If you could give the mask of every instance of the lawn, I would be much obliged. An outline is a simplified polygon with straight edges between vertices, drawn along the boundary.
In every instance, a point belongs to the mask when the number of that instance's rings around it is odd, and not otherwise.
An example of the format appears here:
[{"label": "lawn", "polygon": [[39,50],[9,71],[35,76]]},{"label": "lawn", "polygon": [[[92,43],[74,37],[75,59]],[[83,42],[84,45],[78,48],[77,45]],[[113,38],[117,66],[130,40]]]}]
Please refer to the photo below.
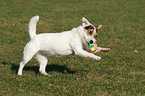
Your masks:
[{"label": "lawn", "polygon": [[[19,95],[27,96],[45,96],[89,96],[123,96],[141,96],[145,95],[145,4],[145,0],[26,0],[1,0],[0,3],[0,70],[0,96],[21,96]],[[33,58],[24,68],[22,77],[17,75],[17,71],[20,63],[22,59],[23,51],[25,45],[30,40],[28,32],[28,24],[31,17],[36,15],[40,15],[40,19],[37,26],[37,34],[41,33],[50,32],[60,32],[72,29],[81,25],[81,18],[85,17],[94,25],[102,24],[103,26],[100,30],[97,40],[97,44],[102,47],[107,47],[111,48],[111,51],[106,53],[105,52],[95,53],[103,58],[99,61],[74,55],[71,56],[57,57],[52,56],[48,57],[49,62],[48,63],[46,70],[52,77],[45,76],[39,73],[39,65],[37,61]]]}]

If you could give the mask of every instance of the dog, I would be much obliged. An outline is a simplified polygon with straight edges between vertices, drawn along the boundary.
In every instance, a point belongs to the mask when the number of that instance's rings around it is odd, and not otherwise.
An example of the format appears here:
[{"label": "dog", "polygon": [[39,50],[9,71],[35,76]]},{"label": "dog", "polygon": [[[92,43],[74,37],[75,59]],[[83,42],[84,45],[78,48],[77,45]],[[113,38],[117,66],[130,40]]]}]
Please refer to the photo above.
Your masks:
[{"label": "dog", "polygon": [[[26,45],[24,49],[23,55],[23,59],[19,66],[18,75],[22,75],[22,71],[26,63],[28,63],[28,61],[32,59],[33,56],[39,61],[40,65],[39,72],[45,75],[51,76],[47,74],[45,70],[48,61],[47,58],[49,56],[53,56],[51,55],[60,56],[69,55],[73,53],[74,53],[77,55],[84,57],[88,57],[92,58],[96,60],[100,60],[102,58],[91,53],[89,52],[88,47],[89,49],[88,45],[89,43],[94,44],[98,35],[98,29],[99,29],[103,26],[101,25],[96,26],[98,27],[93,26],[87,19],[83,17],[82,20],[82,25],[76,28],[74,28],[70,31],[66,31],[59,33],[48,33],[36,34],[36,26],[39,19],[39,16],[36,16],[32,17],[29,23],[29,35],[31,39]],[[105,48],[97,47],[97,48],[96,52],[103,51],[108,51],[111,49],[109,48]]]}]

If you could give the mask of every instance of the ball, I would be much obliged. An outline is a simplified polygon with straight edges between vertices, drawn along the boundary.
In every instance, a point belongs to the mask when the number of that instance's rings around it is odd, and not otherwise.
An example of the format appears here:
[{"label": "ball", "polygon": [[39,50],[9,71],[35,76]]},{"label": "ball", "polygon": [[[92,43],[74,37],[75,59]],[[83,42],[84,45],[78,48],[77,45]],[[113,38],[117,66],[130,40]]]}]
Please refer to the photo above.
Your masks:
[{"label": "ball", "polygon": [[97,49],[97,44],[89,44],[89,51],[92,53],[96,51]]}]

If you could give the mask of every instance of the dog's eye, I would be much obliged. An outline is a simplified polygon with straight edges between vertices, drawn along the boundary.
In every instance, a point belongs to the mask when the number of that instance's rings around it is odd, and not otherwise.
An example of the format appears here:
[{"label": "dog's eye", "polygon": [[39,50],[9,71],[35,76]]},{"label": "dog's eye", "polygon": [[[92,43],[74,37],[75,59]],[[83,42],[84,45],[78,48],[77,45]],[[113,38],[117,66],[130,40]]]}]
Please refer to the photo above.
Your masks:
[{"label": "dog's eye", "polygon": [[91,35],[93,32],[94,31],[89,31],[87,32]]},{"label": "dog's eye", "polygon": [[97,35],[94,37],[97,38]]}]

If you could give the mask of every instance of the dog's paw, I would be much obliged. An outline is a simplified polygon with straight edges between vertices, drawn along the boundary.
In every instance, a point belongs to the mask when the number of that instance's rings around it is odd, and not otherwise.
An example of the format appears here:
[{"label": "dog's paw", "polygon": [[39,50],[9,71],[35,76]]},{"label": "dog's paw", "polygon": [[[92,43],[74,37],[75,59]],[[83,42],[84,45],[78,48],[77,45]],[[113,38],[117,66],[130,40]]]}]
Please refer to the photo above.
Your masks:
[{"label": "dog's paw", "polygon": [[97,61],[101,60],[101,57],[97,57],[96,59]]},{"label": "dog's paw", "polygon": [[21,76],[22,76],[22,73],[18,72],[18,75]]},{"label": "dog's paw", "polygon": [[42,74],[46,76],[50,76],[48,77],[53,76],[48,74],[49,73],[43,72],[39,72]]},{"label": "dog's paw", "polygon": [[22,76],[22,71],[18,70],[18,73],[16,73],[20,76]]}]

